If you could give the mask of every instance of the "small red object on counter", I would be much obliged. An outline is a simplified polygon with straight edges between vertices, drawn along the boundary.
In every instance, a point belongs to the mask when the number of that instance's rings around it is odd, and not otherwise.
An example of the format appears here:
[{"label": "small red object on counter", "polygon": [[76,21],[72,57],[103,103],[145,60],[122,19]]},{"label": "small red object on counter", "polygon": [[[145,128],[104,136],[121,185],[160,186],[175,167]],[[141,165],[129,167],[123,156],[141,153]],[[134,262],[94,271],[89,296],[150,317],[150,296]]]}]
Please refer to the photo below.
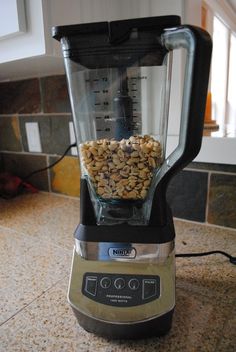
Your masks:
[{"label": "small red object on counter", "polygon": [[11,174],[7,172],[3,172],[1,173],[0,174],[0,197],[8,199],[11,198],[15,197],[20,194],[26,192],[34,193],[38,192],[38,189],[33,186],[29,183],[25,182],[19,177]]}]

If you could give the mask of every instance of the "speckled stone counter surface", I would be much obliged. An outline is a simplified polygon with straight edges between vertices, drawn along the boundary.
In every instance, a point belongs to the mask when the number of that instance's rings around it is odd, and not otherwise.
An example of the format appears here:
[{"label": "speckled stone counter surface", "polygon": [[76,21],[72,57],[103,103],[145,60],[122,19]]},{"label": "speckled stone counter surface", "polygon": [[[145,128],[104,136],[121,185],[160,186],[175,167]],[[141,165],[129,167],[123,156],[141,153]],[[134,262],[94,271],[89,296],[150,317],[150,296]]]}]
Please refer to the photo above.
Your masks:
[{"label": "speckled stone counter surface", "polygon": [[[185,259],[177,258],[176,305],[172,330],[165,337],[134,341],[111,341],[89,334],[79,327],[66,299],[67,290],[73,243],[73,232],[79,221],[79,200],[43,193],[27,195],[10,200],[0,200],[0,352],[29,351],[64,351],[68,352],[73,351],[83,352],[87,351],[106,352],[120,351],[129,352],[179,351],[183,352],[216,351],[236,352],[236,268],[224,257],[217,255],[206,257]],[[175,220],[177,253],[203,251],[217,249],[225,250],[236,256],[236,231]]]}]

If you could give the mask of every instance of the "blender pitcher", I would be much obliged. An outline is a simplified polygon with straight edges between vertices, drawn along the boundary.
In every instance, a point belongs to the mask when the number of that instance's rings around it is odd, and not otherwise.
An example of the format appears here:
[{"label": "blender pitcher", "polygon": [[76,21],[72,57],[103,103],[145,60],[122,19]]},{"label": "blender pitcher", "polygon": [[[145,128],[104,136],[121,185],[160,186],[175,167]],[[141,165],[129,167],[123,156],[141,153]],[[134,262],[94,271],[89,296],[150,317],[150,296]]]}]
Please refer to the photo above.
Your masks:
[{"label": "blender pitcher", "polygon": [[[211,53],[211,39],[205,31],[193,26],[181,26],[179,16],[164,16],[117,21],[53,27],[53,37],[61,42],[65,65],[81,170],[80,223],[75,233],[75,244],[68,299],[81,325],[87,330],[107,337],[120,338],[140,337],[164,334],[170,329],[175,302],[175,277],[174,242],[175,234],[172,216],[166,201],[166,191],[168,183],[175,173],[185,166],[198,154],[201,144]],[[178,147],[167,158],[166,149],[173,51],[180,48],[185,49],[186,60],[179,139]]]},{"label": "blender pitcher", "polygon": [[[156,177],[165,157],[166,138],[167,128],[172,54],[163,45],[160,33],[170,20],[173,26],[179,24],[179,19],[173,15],[171,18],[161,18],[158,25],[155,19],[142,20],[142,28],[136,20],[129,21],[115,22],[108,33],[107,23],[92,24],[90,29],[86,33],[86,25],[82,25],[76,29],[70,28],[69,38],[65,32],[61,40],[64,49],[66,70],[69,87],[76,137],[79,149],[82,177],[86,181],[94,208],[96,216],[96,223],[102,225],[112,225],[125,223],[132,225],[147,225],[149,220],[152,198]],[[57,30],[56,37],[61,36]],[[109,36],[109,46],[106,45]]]}]

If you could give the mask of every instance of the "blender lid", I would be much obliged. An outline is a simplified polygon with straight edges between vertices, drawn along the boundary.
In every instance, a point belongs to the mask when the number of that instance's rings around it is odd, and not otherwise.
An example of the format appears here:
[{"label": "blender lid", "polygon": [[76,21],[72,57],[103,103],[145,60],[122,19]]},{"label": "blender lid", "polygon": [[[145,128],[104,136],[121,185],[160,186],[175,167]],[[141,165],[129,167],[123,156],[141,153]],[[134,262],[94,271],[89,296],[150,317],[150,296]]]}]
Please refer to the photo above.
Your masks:
[{"label": "blender lid", "polygon": [[52,28],[52,37],[61,42],[62,48],[64,58],[68,58],[88,68],[121,67],[129,66],[135,63],[141,66],[145,66],[162,65],[164,57],[168,51],[162,44],[160,36],[165,29],[175,27],[181,25],[180,16],[165,16],[151,17],[105,22],[91,23],[63,26],[57,26]]},{"label": "blender lid", "polygon": [[148,31],[155,30],[159,29],[160,30],[167,28],[178,26],[181,24],[181,20],[180,16],[172,15],[168,16],[160,16],[140,18],[123,20],[119,20],[110,22],[102,22],[86,23],[70,25],[60,26],[56,26],[52,28],[52,37],[59,41],[63,37],[78,35],[100,33],[107,34],[110,44],[118,43],[128,38],[132,29],[135,28],[139,30],[143,30]]}]

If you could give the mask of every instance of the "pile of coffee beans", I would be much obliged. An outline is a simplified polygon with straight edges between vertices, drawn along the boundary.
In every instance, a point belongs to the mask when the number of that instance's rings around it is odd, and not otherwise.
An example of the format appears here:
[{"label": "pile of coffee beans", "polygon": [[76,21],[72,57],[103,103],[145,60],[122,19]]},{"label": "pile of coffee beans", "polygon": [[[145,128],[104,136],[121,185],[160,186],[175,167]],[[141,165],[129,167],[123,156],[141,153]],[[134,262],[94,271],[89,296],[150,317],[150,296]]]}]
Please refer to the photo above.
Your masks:
[{"label": "pile of coffee beans", "polygon": [[105,139],[90,141],[80,144],[80,154],[83,173],[87,175],[92,183],[96,192],[101,198],[110,199],[145,199],[153,176],[153,171],[161,165],[162,159],[162,151],[160,143],[156,140],[146,134],[145,136],[132,136],[128,139],[123,139],[120,141]]}]

